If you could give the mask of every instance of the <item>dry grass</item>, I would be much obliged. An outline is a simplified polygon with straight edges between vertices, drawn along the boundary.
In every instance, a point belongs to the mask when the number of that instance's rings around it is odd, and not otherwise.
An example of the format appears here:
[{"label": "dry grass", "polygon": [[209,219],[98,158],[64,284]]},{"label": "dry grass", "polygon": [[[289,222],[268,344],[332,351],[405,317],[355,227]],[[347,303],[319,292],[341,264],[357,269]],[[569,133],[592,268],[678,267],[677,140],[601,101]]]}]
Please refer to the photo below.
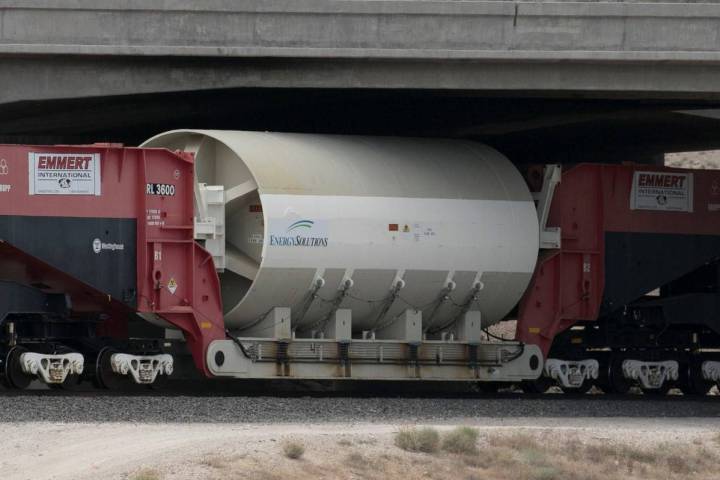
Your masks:
[{"label": "dry grass", "polygon": [[607,480],[616,478],[646,480],[661,478],[684,479],[717,479],[715,470],[720,454],[717,444],[710,448],[692,443],[685,445],[658,445],[642,448],[625,444],[611,444],[594,441],[589,442],[574,438],[550,441],[537,434],[518,433],[507,435],[494,434],[481,437],[477,455],[463,455],[462,461],[467,467],[483,472],[487,478],[502,480]]},{"label": "dry grass", "polygon": [[[388,463],[392,461],[392,457],[382,455],[366,454],[357,451],[353,451],[346,456],[343,463],[344,467],[350,471],[361,473],[371,473],[376,476],[386,471]],[[396,456],[394,460],[398,460]]]},{"label": "dry grass", "polygon": [[468,427],[458,427],[443,436],[442,449],[448,452],[458,454],[464,454],[468,455],[477,453],[477,446],[479,434],[476,429]]},{"label": "dry grass", "polygon": [[227,459],[217,456],[210,456],[203,458],[200,462],[200,464],[214,469],[223,469],[227,467]]},{"label": "dry grass", "polygon": [[291,459],[296,460],[301,458],[305,452],[305,448],[303,444],[297,441],[291,440],[286,440],[283,444],[283,453],[286,457]]},{"label": "dry grass", "polygon": [[377,444],[377,440],[374,438],[360,438],[356,440],[356,444],[359,445],[373,445]]},{"label": "dry grass", "polygon": [[[213,451],[195,461],[196,471],[186,476],[167,471],[166,477],[181,480],[200,478],[211,480],[277,480],[288,478],[299,480],[393,480],[398,478],[440,480],[650,480],[662,479],[683,480],[718,480],[717,466],[720,461],[720,434],[710,433],[664,444],[654,440],[632,443],[619,439],[609,440],[579,432],[553,430],[505,430],[459,427],[451,430],[427,428],[406,428],[392,436],[384,434],[374,437],[346,434],[318,439],[295,436],[281,441],[283,456],[265,443],[259,443],[248,452],[241,455],[231,451]],[[163,480],[152,470],[149,476],[130,476],[128,480]],[[300,446],[302,461],[297,461],[296,448]]]},{"label": "dry grass", "polygon": [[686,475],[693,473],[693,469],[692,465],[688,461],[688,459],[683,456],[676,454],[671,454],[666,458],[667,465],[670,471],[675,474]]},{"label": "dry grass", "polygon": [[358,452],[353,452],[348,454],[345,460],[345,464],[350,468],[358,469],[362,469],[366,468],[367,464],[367,460],[365,456]]},{"label": "dry grass", "polygon": [[405,428],[398,432],[395,437],[395,445],[404,450],[413,452],[432,453],[438,451],[440,443],[440,436],[437,430],[427,427],[423,428]]},{"label": "dry grass", "polygon": [[129,476],[129,480],[161,480],[162,477],[158,471],[153,469],[145,468]]},{"label": "dry grass", "polygon": [[[341,479],[360,478],[392,479],[397,478],[429,478],[435,480],[613,480],[617,479],[640,480],[670,479],[677,480],[717,480],[717,465],[720,460],[720,438],[703,438],[699,444],[693,442],[666,444],[631,444],[594,439],[574,433],[561,434],[538,431],[514,433],[481,433],[476,429],[460,427],[440,435],[440,448],[425,448],[434,454],[420,456],[397,449],[393,459],[383,452],[381,448],[362,448],[355,444],[356,450],[351,451],[341,463],[351,475],[337,475]],[[421,429],[407,429],[394,440],[401,438],[414,446],[421,442]],[[405,449],[416,453],[419,448]]]},{"label": "dry grass", "polygon": [[336,443],[339,445],[344,447],[348,447],[354,445],[375,445],[378,441],[374,438],[356,438],[353,440],[346,438],[342,438]]}]

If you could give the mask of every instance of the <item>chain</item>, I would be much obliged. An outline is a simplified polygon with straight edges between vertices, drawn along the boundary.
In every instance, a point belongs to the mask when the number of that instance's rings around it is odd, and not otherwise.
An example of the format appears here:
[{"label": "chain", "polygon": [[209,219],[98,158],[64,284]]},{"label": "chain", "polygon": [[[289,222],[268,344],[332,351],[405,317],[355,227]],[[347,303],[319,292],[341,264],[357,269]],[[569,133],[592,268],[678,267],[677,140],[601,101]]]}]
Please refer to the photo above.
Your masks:
[{"label": "chain", "polygon": [[463,304],[458,304],[454,301],[450,295],[448,295],[449,301],[455,306],[461,309],[456,316],[455,316],[449,321],[444,324],[437,327],[431,330],[428,327],[427,331],[430,333],[436,333],[444,329],[457,322],[459,318],[463,315],[468,312],[473,303],[475,303],[478,299],[478,294],[481,288],[480,284],[476,284],[471,291]]},{"label": "chain", "polygon": [[435,305],[430,313],[427,320],[428,322],[428,326],[424,328],[423,332],[428,332],[433,325],[434,324],[435,316],[441,305],[449,300],[449,295],[453,288],[450,283],[441,291],[439,296],[435,299]]},{"label": "chain", "polygon": [[[395,285],[386,299],[385,303],[382,309],[378,315],[371,330],[374,331],[382,329],[388,325],[385,325],[381,328],[379,326],[380,323],[394,303],[397,298],[398,298],[400,290],[404,287],[404,282],[398,281]],[[394,322],[397,317],[392,319],[390,323]]]},{"label": "chain", "polygon": [[319,329],[324,332],[325,327],[332,316],[339,307],[347,295],[349,290],[353,284],[351,280],[347,279],[344,283],[342,288],[331,302],[328,302],[321,298],[321,300],[331,303],[331,308],[329,312],[319,320],[309,327],[303,329],[300,331],[314,330]]}]

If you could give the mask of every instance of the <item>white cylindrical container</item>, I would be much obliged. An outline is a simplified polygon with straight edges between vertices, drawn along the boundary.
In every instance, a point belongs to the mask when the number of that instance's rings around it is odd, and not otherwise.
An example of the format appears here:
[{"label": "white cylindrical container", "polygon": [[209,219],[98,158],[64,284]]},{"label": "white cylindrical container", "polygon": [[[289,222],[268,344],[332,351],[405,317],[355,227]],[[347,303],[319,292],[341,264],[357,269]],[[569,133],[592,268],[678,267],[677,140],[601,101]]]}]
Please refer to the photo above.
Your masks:
[{"label": "white cylindrical container", "polygon": [[293,327],[298,337],[322,327],[329,314],[339,308],[351,309],[354,332],[383,328],[407,309],[421,309],[425,331],[431,333],[450,325],[464,311],[479,310],[485,325],[499,321],[515,307],[529,283],[538,255],[538,221],[533,199],[521,175],[505,156],[483,144],[454,140],[271,133],[231,131],[171,131],[149,139],[143,146],[195,152],[197,182],[225,187],[226,230],[226,270],[220,274],[227,326],[239,330],[258,323],[274,307],[291,307]]}]

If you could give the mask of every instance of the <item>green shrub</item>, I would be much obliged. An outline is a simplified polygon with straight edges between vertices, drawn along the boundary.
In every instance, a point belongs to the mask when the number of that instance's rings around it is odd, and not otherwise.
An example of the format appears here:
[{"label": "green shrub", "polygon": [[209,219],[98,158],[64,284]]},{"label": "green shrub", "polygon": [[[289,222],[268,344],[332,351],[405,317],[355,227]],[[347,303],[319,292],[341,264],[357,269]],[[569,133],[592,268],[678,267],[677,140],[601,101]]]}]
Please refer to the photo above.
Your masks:
[{"label": "green shrub", "polygon": [[160,480],[161,478],[160,474],[155,470],[146,468],[141,470],[130,476],[130,480]]},{"label": "green shrub", "polygon": [[451,453],[462,454],[468,454],[477,453],[477,445],[479,434],[476,429],[468,427],[458,427],[453,430],[445,434],[442,443],[442,449]]},{"label": "green shrub", "polygon": [[296,441],[286,441],[283,445],[283,452],[286,457],[292,459],[300,459],[305,452],[305,448],[303,444]]},{"label": "green shrub", "polygon": [[435,452],[439,449],[440,441],[440,435],[435,429],[426,427],[424,428],[413,428],[403,429],[395,435],[395,445],[400,448],[407,451],[429,453]]}]

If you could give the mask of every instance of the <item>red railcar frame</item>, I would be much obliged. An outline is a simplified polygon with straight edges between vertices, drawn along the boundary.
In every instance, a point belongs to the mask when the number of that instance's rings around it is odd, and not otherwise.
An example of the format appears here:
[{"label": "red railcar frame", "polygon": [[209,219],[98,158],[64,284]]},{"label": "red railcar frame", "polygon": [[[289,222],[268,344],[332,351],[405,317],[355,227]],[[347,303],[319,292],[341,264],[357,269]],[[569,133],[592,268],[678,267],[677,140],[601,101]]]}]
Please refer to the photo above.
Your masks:
[{"label": "red railcar frame", "polygon": [[[659,166],[635,165],[580,164],[569,168],[563,173],[561,182],[556,188],[546,226],[561,228],[562,244],[561,249],[541,251],[535,273],[519,308],[516,338],[524,342],[539,345],[545,356],[548,352],[556,335],[581,321],[596,321],[600,313],[606,278],[606,253],[605,239],[607,233],[620,232],[720,236],[720,171],[683,170]],[[672,185],[672,176],[689,175],[692,180],[691,188],[687,189],[691,208],[687,211],[652,210],[633,207],[633,184],[640,173],[658,174]],[[609,259],[616,262],[624,259]]]},{"label": "red railcar frame", "polygon": [[[62,293],[70,296],[74,312],[102,312],[113,318],[103,328],[121,333],[125,322],[117,319],[134,311],[156,323],[177,327],[183,332],[198,369],[209,376],[204,356],[211,341],[225,337],[219,281],[211,255],[194,241],[194,165],[192,155],[163,149],[129,148],[115,145],[63,146],[36,146],[2,145],[0,151],[0,219],[5,223],[0,239],[0,269],[2,279],[38,287],[47,293]],[[98,250],[93,254],[94,242],[103,237],[99,225],[116,220],[133,223],[136,234],[134,249],[137,258],[126,259],[136,265],[135,296],[132,302],[104,290],[92,281],[73,274],[74,270],[105,268]],[[91,175],[97,175],[100,188],[93,194],[72,194],[59,190],[48,195],[33,191],[33,162],[37,152],[67,158],[91,155],[98,159],[100,165]],[[64,241],[81,242],[85,265],[63,266],[55,244],[62,245]],[[56,227],[44,242],[39,242],[27,232],[17,231],[28,219],[51,222]],[[67,219],[67,225],[87,225],[83,231],[61,227]],[[105,259],[125,252],[107,252]],[[163,189],[152,189],[151,185],[165,185]]]}]

